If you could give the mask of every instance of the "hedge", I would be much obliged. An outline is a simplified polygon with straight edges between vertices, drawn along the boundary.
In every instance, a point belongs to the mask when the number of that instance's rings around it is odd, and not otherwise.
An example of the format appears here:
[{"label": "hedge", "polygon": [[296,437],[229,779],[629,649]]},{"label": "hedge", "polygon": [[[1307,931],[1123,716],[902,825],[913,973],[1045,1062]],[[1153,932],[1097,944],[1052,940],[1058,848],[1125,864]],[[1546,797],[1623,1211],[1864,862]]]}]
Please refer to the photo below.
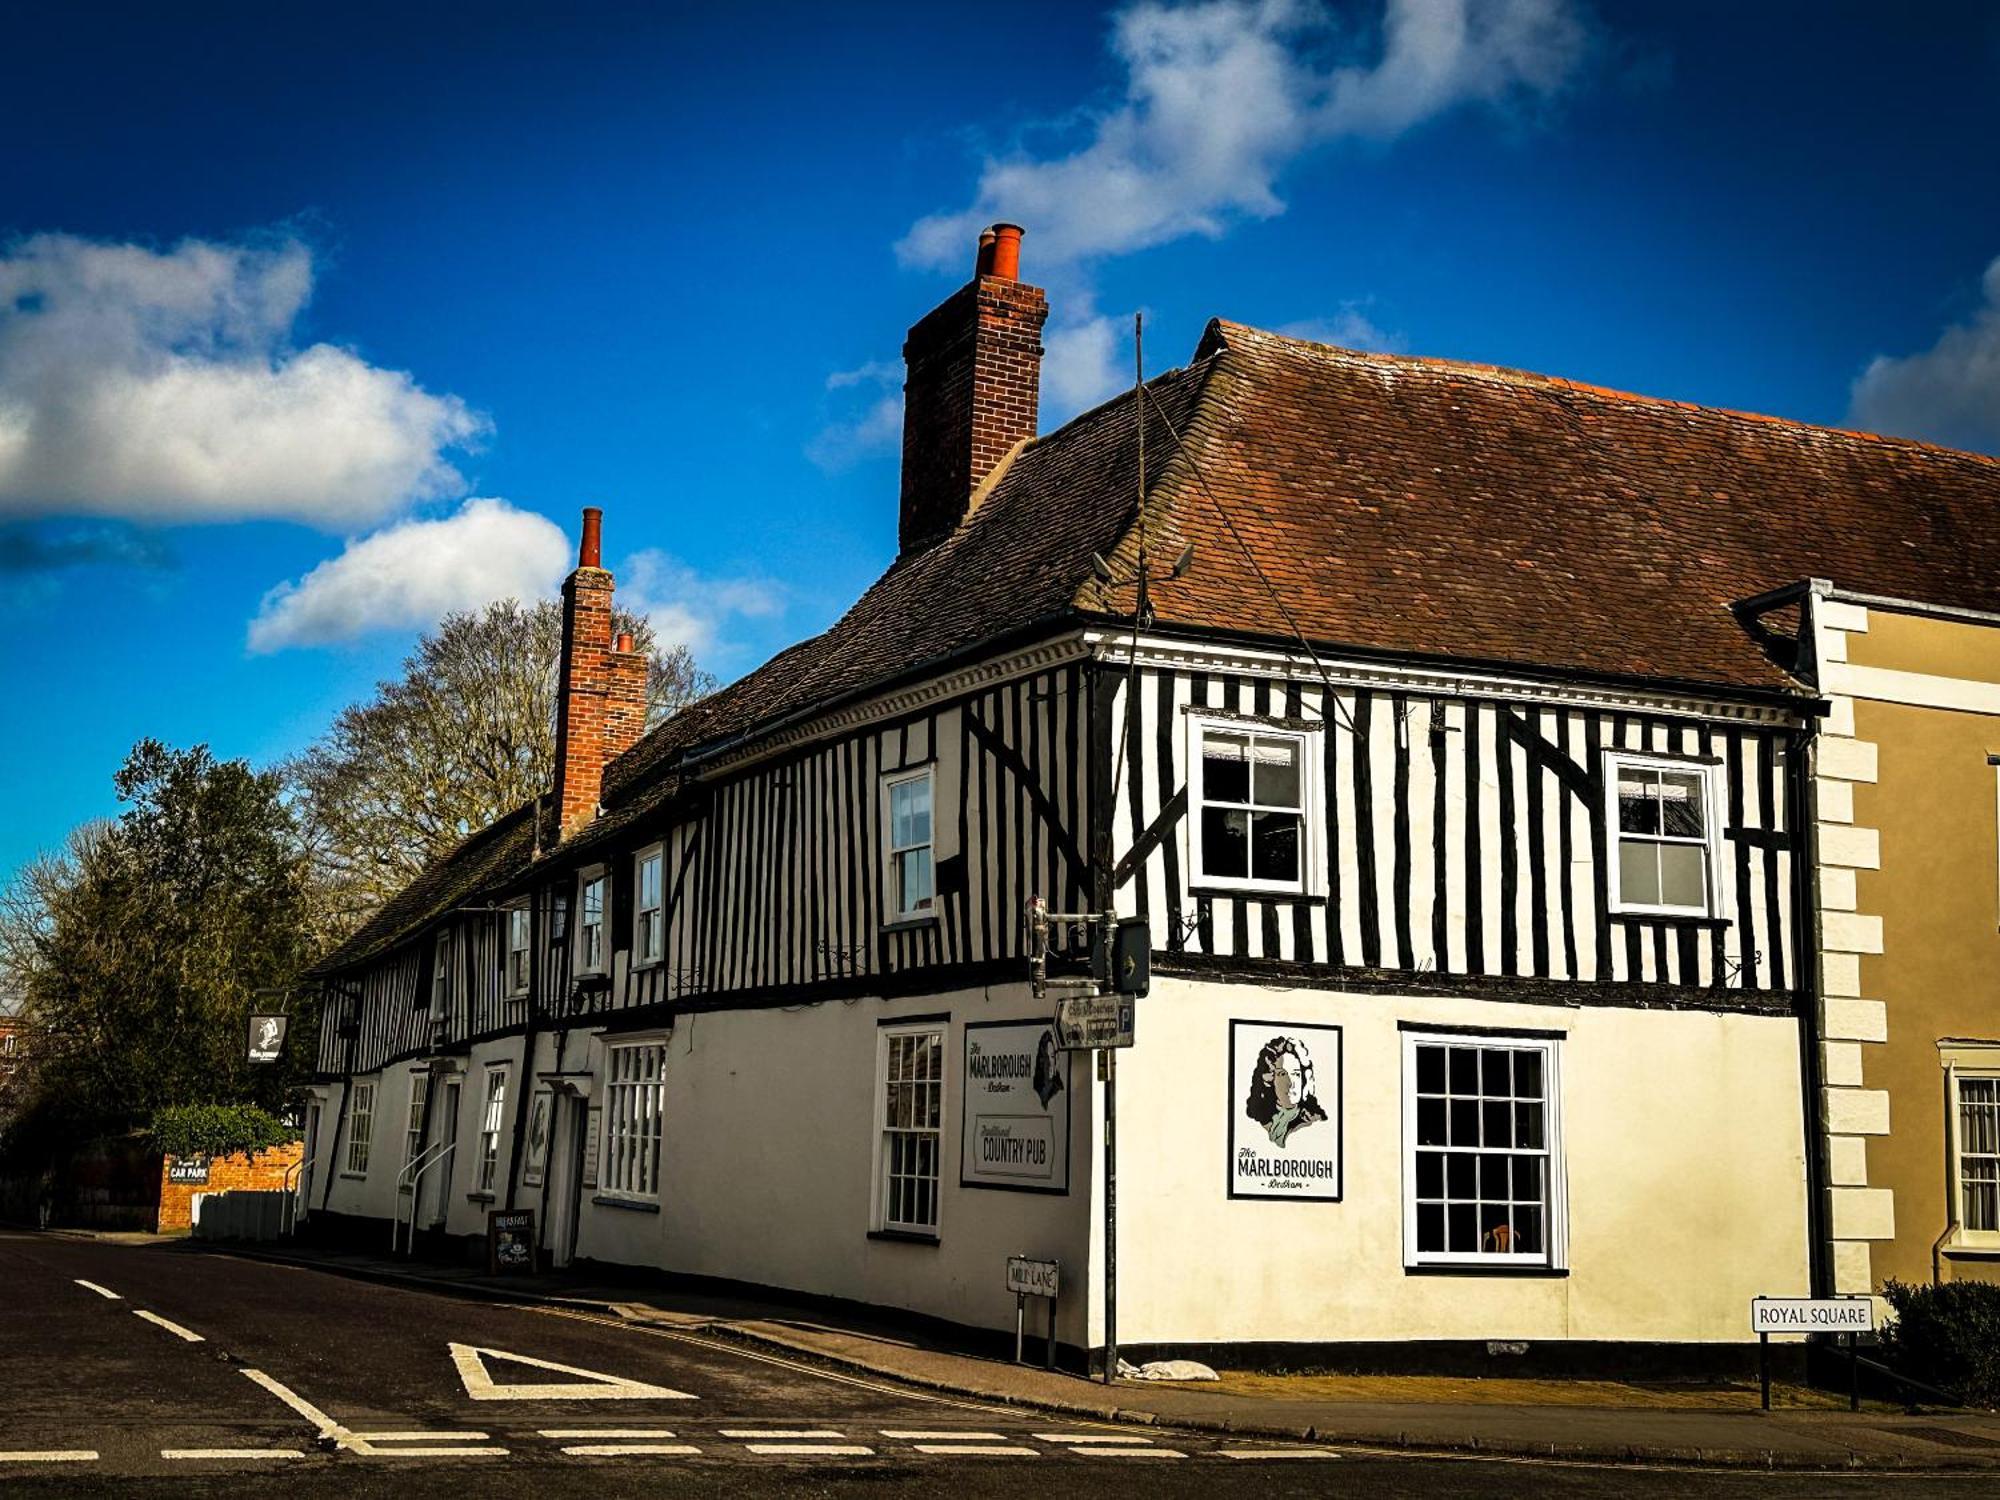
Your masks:
[{"label": "hedge", "polygon": [[211,1104],[168,1107],[154,1113],[149,1132],[156,1147],[166,1154],[178,1157],[231,1155],[240,1152],[254,1152],[298,1139],[299,1133],[268,1112],[255,1106]]},{"label": "hedge", "polygon": [[1907,1376],[1952,1393],[1970,1406],[2000,1407],[2000,1284],[1973,1282],[1909,1285],[1890,1279],[1882,1289],[1894,1317],[1883,1333],[1883,1349],[1889,1364]]}]

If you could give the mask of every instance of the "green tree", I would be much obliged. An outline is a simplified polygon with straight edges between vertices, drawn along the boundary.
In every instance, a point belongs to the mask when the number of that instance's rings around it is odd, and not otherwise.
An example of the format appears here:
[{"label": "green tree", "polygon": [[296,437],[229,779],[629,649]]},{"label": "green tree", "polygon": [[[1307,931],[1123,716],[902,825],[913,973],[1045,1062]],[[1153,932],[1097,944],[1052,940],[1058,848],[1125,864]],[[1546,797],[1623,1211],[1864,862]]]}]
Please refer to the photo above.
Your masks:
[{"label": "green tree", "polygon": [[[562,625],[559,605],[504,600],[475,613],[450,614],[406,657],[400,678],[379,683],[371,700],[344,708],[325,735],[286,768],[332,928],[351,929],[458,841],[554,785],[556,701]],[[649,724],[659,722],[713,688],[684,646],[660,648],[646,619],[618,609],[613,628],[633,634],[636,648],[649,653]]]},{"label": "green tree", "polygon": [[215,1102],[277,1106],[311,1065],[306,1051],[316,1030],[309,1007],[295,1002],[287,1059],[257,1066],[247,1060],[248,1017],[283,995],[303,1003],[296,978],[323,939],[315,926],[307,860],[277,774],[254,772],[244,761],[216,761],[205,745],[182,751],[149,739],[137,744],[113,781],[126,810],[113,821],[77,829],[62,854],[33,862],[15,881],[0,917],[0,952],[34,1029],[25,1109],[47,1127],[84,1132],[133,1128],[163,1107]]}]

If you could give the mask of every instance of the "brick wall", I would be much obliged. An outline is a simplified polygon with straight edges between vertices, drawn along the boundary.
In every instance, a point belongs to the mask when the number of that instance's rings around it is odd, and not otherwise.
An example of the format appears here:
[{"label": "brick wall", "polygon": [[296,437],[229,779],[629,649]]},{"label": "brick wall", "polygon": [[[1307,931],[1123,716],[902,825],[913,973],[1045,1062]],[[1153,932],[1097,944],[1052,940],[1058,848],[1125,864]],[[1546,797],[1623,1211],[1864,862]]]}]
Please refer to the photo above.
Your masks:
[{"label": "brick wall", "polygon": [[210,1158],[209,1181],[204,1185],[170,1182],[169,1170],[176,1157],[163,1156],[160,1168],[160,1198],[156,1232],[167,1233],[190,1230],[192,1223],[192,1199],[198,1194],[210,1194],[234,1190],[282,1190],[289,1172],[302,1160],[303,1142],[295,1142],[251,1154],[242,1153]]}]

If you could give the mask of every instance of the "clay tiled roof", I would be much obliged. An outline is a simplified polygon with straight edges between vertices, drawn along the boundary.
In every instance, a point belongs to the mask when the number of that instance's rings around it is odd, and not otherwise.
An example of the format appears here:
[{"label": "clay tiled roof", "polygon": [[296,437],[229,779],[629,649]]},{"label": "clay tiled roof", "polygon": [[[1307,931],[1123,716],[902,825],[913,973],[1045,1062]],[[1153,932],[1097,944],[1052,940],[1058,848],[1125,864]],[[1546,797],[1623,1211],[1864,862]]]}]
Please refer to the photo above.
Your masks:
[{"label": "clay tiled roof", "polygon": [[[1796,690],[1731,615],[1730,604],[1812,576],[1862,590],[2000,613],[2000,462],[1925,445],[1630,395],[1492,367],[1354,352],[1216,321],[1189,366],[1153,380],[1146,424],[1150,525],[1156,569],[1193,541],[1194,569],[1153,591],[1161,624],[1288,639],[1295,624],[1321,647],[1737,690]],[[1090,576],[1093,551],[1129,567],[1136,550],[1137,436],[1132,398],[1125,394],[1026,447],[953,536],[891,567],[836,624],[654,730],[607,769],[603,816],[558,847],[520,808],[437,862],[320,967],[346,967],[413,938],[450,907],[524,883],[535,866],[567,862],[671,801],[682,757],[1014,637],[1131,607],[1130,591],[1104,591]]]},{"label": "clay tiled roof", "polygon": [[1286,636],[1292,632],[1221,514],[1193,480],[1191,459],[1304,632],[1316,641],[1377,651],[1756,689],[1790,685],[1730,614],[1729,604],[1811,576],[1866,591],[2000,613],[2000,462],[1932,446],[1636,396],[1490,367],[1348,351],[1217,321],[1197,356],[1216,364],[1183,461],[1158,491],[1166,547],[1194,540],[1199,561],[1185,579],[1154,591],[1162,621]]}]

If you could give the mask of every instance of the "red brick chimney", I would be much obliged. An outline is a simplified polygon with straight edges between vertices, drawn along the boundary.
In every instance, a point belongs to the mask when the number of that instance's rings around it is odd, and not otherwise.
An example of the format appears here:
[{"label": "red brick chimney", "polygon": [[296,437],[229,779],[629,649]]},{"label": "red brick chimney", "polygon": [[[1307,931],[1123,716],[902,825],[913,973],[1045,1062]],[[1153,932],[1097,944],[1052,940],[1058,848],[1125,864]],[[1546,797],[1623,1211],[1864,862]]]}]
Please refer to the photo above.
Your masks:
[{"label": "red brick chimney", "polygon": [[974,491],[1004,457],[1037,431],[1041,332],[1048,311],[1044,291],[1018,281],[1021,227],[999,223],[980,235],[973,279],[911,328],[903,350],[907,368],[899,539],[901,555],[912,556],[951,534],[967,515]]},{"label": "red brick chimney", "polygon": [[587,506],[583,512],[579,565],[563,584],[563,644],[559,670],[556,760],[556,787],[563,838],[594,819],[601,798],[603,770],[608,761],[636,742],[646,726],[646,654],[634,650],[631,636],[621,633],[614,644],[612,627],[613,575],[601,566],[601,509]]}]

